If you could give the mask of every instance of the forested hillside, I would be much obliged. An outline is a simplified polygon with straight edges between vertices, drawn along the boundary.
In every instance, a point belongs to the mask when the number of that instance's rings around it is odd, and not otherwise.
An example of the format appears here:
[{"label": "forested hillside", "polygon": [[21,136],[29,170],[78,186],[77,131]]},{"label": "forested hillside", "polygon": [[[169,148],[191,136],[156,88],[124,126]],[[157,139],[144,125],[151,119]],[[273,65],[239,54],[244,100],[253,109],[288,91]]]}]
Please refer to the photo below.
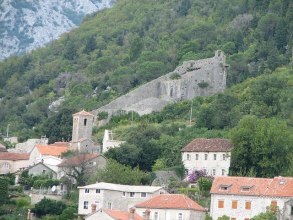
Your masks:
[{"label": "forested hillside", "polygon": [[[219,95],[206,100],[205,109],[198,112],[197,126],[213,129],[233,128],[244,114],[253,114],[260,118],[278,116],[285,120],[289,119],[292,97],[286,92],[278,94],[292,86],[292,79],[287,82],[290,72],[290,61],[292,57],[293,3],[289,0],[235,0],[229,1],[201,0],[141,1],[119,0],[113,8],[101,11],[85,19],[80,27],[62,37],[45,48],[39,49],[20,57],[13,57],[0,64],[0,129],[3,134],[10,123],[10,133],[25,138],[44,135],[51,136],[52,132],[59,133],[54,139],[70,139],[70,113],[83,108],[90,110],[101,106],[133,88],[172,70],[184,60],[199,59],[212,56],[217,49],[223,50],[227,56],[227,62],[230,66],[227,79],[229,86],[242,82],[248,78],[264,74],[268,76],[252,87],[248,87],[250,81],[240,85],[241,88],[231,95]],[[65,98],[60,106],[48,108],[52,102],[61,97]],[[212,113],[219,109],[230,114],[223,118]],[[282,74],[271,75],[272,71],[281,66],[286,66],[279,70]],[[255,99],[250,102],[245,99],[247,94]],[[215,119],[208,118],[212,114]]]}]

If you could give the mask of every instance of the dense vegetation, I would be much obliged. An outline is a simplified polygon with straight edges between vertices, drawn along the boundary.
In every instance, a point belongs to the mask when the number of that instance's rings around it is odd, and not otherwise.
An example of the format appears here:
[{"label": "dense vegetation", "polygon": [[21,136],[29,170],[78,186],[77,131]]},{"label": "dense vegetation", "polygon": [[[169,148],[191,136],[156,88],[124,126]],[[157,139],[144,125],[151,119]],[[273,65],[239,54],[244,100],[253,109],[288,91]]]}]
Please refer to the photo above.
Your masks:
[{"label": "dense vegetation", "polygon": [[[190,0],[154,1],[156,2],[120,0],[111,10],[104,10],[86,18],[79,28],[65,35],[46,47],[20,57],[13,57],[0,64],[0,128],[3,134],[10,123],[10,133],[25,138],[44,135],[52,136],[47,128],[50,123],[50,117],[54,117],[54,108],[48,109],[48,105],[63,95],[66,99],[58,110],[62,112],[62,108],[91,110],[103,105],[116,97],[145,82],[155,78],[172,70],[184,60],[197,59],[213,56],[214,50],[221,49],[226,53],[230,67],[228,74],[228,86],[241,82],[249,77],[271,72],[277,67],[289,64],[292,48],[292,39],[293,3],[288,0],[272,0],[260,1],[252,0],[214,1]],[[54,140],[68,139],[68,133],[62,131]],[[208,126],[218,127],[217,121]]]}]

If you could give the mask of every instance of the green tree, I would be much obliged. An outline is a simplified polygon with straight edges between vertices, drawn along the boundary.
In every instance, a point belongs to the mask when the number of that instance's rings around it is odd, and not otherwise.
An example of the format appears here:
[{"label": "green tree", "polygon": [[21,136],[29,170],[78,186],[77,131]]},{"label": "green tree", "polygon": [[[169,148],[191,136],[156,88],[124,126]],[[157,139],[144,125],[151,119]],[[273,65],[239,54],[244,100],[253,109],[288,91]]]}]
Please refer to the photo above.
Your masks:
[{"label": "green tree", "polygon": [[0,177],[0,196],[1,200],[0,201],[0,205],[1,205],[5,204],[8,200],[8,191],[9,179],[4,177]]},{"label": "green tree", "polygon": [[293,143],[292,129],[289,128],[285,122],[274,118],[270,119],[259,119],[254,116],[245,116],[231,132],[231,138],[234,146],[231,157],[231,174],[236,176],[238,172],[247,175],[252,169],[257,177],[272,177],[284,174],[288,171],[288,166],[291,162],[292,157]]},{"label": "green tree", "polygon": [[44,198],[39,202],[38,202],[32,210],[32,212],[36,214],[39,217],[41,217],[48,214],[55,215],[59,215],[64,211],[62,210],[66,209],[67,205],[61,201],[57,201],[45,198]]},{"label": "green tree", "polygon": [[109,159],[106,166],[104,170],[99,170],[97,173],[97,180],[106,182],[119,184],[134,185],[139,185],[149,183],[150,177],[148,173],[142,171],[137,167],[132,169],[130,166],[128,166],[121,164],[114,160],[110,159]]},{"label": "green tree", "polygon": [[257,214],[259,215],[254,216],[251,220],[277,220],[277,218],[276,214],[272,211],[266,211],[268,212]]}]

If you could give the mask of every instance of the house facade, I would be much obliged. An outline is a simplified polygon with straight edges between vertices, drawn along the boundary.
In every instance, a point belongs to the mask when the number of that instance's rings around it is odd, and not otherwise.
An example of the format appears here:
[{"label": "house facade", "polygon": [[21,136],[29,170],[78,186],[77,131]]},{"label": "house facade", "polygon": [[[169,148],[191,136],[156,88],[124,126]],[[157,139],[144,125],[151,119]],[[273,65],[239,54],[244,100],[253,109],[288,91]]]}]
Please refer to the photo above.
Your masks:
[{"label": "house facade", "polygon": [[182,157],[182,161],[186,170],[190,171],[195,170],[205,170],[209,175],[216,176],[227,176],[229,171],[230,163],[230,158],[232,147],[230,140],[217,138],[211,139],[199,138],[192,141],[186,146],[181,150]]},{"label": "house facade", "polygon": [[18,153],[4,152],[0,152],[0,174],[3,174],[14,173],[20,170],[22,170],[26,168],[30,165],[29,154],[23,153]]},{"label": "house facade", "polygon": [[154,196],[166,192],[162,187],[144,186],[136,186],[115,184],[102,182],[94,184],[78,187],[79,191],[78,215],[86,215],[91,213],[91,206],[92,204],[96,205],[97,210],[101,208],[112,209],[124,211],[127,211],[136,204],[140,202],[144,201]]},{"label": "house facade", "polygon": [[206,209],[201,206],[186,196],[182,194],[161,194],[142,202],[135,205],[136,210],[138,214],[142,216],[149,215],[149,219],[156,220],[205,220]]},{"label": "house facade", "polygon": [[124,211],[107,209],[100,209],[97,211],[95,211],[96,207],[92,205],[93,211],[94,212],[90,214],[85,217],[85,220],[118,220],[144,220],[143,218],[136,213],[134,208],[132,208],[128,211]]},{"label": "house facade", "polygon": [[27,168],[29,176],[30,175],[36,176],[41,175],[48,175],[53,179],[57,179],[57,172],[56,172],[49,167],[44,164],[45,163],[40,162],[36,164]]},{"label": "house facade", "polygon": [[103,155],[96,153],[92,154],[82,153],[75,156],[64,158],[62,162],[58,165],[59,170],[58,171],[58,177],[59,179],[65,176],[69,177],[76,172],[81,172],[85,175],[91,176],[91,175],[97,171],[97,169],[101,169],[105,168],[107,160]]},{"label": "house facade", "polygon": [[211,200],[210,213],[213,219],[217,219],[222,216],[225,215],[229,216],[231,220],[248,220],[257,215],[268,210],[270,208],[276,211],[278,219],[291,220],[293,219],[293,177],[276,177],[271,179],[267,178],[236,177],[235,177],[215,177],[211,190]]}]

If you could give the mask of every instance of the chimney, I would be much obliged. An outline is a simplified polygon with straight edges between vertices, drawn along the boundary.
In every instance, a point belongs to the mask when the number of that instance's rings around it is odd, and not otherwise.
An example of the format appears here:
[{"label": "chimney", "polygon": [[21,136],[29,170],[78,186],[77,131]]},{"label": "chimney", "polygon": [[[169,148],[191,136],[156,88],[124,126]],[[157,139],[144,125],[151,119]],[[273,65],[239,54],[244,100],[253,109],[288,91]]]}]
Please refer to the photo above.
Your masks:
[{"label": "chimney", "polygon": [[94,212],[95,214],[96,210],[97,205],[95,204],[91,204],[91,210],[93,214]]},{"label": "chimney", "polygon": [[135,208],[130,208],[129,213],[130,211],[129,216],[129,220],[135,220]]},{"label": "chimney", "polygon": [[144,220],[150,220],[150,212],[151,212],[148,208],[145,212],[144,216]]}]

